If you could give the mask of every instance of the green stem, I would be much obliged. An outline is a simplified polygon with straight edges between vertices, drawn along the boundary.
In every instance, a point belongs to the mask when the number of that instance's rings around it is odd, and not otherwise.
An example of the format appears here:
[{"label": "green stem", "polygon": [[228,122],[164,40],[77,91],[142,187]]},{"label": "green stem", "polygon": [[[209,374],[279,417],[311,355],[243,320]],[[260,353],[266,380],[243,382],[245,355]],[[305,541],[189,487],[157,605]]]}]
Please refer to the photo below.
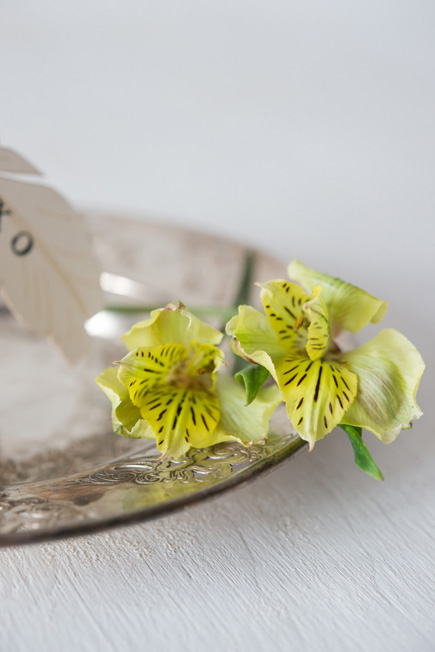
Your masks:
[{"label": "green stem", "polygon": [[[236,314],[237,310],[233,308],[213,306],[201,306],[193,307],[189,306],[189,311],[197,316],[218,317],[226,320],[227,321]],[[161,308],[161,305],[158,306],[154,305],[114,305],[105,306],[105,310],[112,312],[115,312],[123,314],[133,314],[137,313],[142,314],[149,313],[156,309]]]},{"label": "green stem", "polygon": [[[251,251],[247,251],[245,258],[244,269],[238,292],[234,300],[234,310],[233,315],[237,314],[239,305],[249,304],[251,294],[253,279],[253,275],[255,260],[255,253]],[[246,361],[239,356],[233,354],[232,372],[234,375],[242,370],[246,365]]]}]

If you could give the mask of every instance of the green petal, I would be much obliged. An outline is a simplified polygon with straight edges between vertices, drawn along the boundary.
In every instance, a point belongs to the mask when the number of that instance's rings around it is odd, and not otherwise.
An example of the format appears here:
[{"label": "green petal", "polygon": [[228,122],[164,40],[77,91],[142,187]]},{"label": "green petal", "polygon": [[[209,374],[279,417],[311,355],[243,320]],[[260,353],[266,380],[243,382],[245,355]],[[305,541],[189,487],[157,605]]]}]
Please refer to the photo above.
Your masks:
[{"label": "green petal", "polygon": [[220,416],[220,405],[215,392],[195,391],[172,387],[165,385],[157,385],[147,393],[146,398],[141,407],[141,413],[150,425],[155,433],[157,446],[164,456],[180,457],[193,445],[197,447],[203,447],[207,445],[208,437],[216,429]]},{"label": "green petal", "polygon": [[371,322],[378,323],[383,319],[387,310],[388,304],[378,299],[356,287],[339,279],[308,268],[299,261],[293,261],[288,267],[288,273],[290,277],[301,284],[310,294],[316,285],[322,285],[322,296],[328,309],[334,335],[335,337],[342,329],[355,333]]},{"label": "green petal", "polygon": [[306,328],[302,327],[304,319],[303,305],[311,299],[299,286],[284,280],[272,280],[266,283],[258,284],[261,288],[261,300],[266,314],[270,324],[278,336],[279,341],[283,348],[288,351],[292,351],[296,349],[302,349],[306,346],[307,336]]},{"label": "green petal", "polygon": [[341,360],[349,362],[358,377],[358,396],[344,417],[343,423],[363,428],[372,432],[385,443],[390,443],[396,438],[401,429],[409,427],[411,421],[420,417],[422,413],[416,402],[416,393],[425,365],[419,352],[405,336],[393,329],[386,329],[364,345],[340,356]]},{"label": "green petal", "polygon": [[141,418],[140,410],[131,402],[128,391],[124,384],[118,378],[117,373],[117,369],[113,367],[108,367],[94,380],[108,397],[112,404],[112,419],[114,431],[118,434],[132,438],[154,438],[153,432],[149,425]]},{"label": "green petal", "polygon": [[169,343],[175,343],[187,346],[195,340],[216,345],[221,342],[223,334],[200,320],[189,312],[181,302],[169,304],[164,308],[152,311],[150,318],[134,325],[122,338],[128,350],[133,350],[140,347],[152,347]]},{"label": "green petal", "polygon": [[330,331],[328,311],[326,306],[321,296],[322,286],[316,286],[313,290],[313,298],[304,304],[303,311],[310,322],[308,329],[308,340],[306,346],[306,350],[311,360],[314,360],[321,357],[328,345],[330,337]]},{"label": "green petal", "polygon": [[222,374],[218,377],[217,392],[221,406],[221,417],[217,428],[214,433],[214,437],[221,437],[237,439],[246,444],[266,438],[268,433],[270,418],[277,407],[282,401],[281,393],[278,387],[274,385],[261,389],[255,400],[250,405],[246,406],[246,397],[243,389],[230,375]]},{"label": "green petal", "polygon": [[357,377],[346,365],[335,363],[330,363],[320,359],[311,360],[304,354],[286,356],[284,361],[277,366],[278,381],[287,409],[287,413],[299,435],[310,444],[311,450],[316,442],[321,439],[343,420],[343,416],[356,396],[357,388]]},{"label": "green petal", "polygon": [[275,362],[285,357],[286,353],[280,344],[276,333],[271,326],[266,316],[250,306],[239,306],[239,314],[232,318],[226,325],[226,331],[228,335],[232,337],[231,344],[231,348],[234,353],[250,362],[259,364],[266,368],[276,381]]}]

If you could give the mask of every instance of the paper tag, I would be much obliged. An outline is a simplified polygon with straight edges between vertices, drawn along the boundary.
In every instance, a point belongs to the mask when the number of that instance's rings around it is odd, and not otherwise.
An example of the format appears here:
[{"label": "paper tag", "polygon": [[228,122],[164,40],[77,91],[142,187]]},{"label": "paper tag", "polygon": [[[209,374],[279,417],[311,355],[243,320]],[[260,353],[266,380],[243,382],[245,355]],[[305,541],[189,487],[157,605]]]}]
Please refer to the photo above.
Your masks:
[{"label": "paper tag", "polygon": [[90,240],[84,220],[58,192],[46,186],[17,180],[15,174],[39,174],[36,168],[12,150],[0,148],[0,285],[5,303],[11,311],[26,327],[52,339],[59,347],[69,360],[74,362],[86,354],[89,344],[89,337],[84,328],[84,322],[102,307],[102,293],[99,282],[99,270],[91,251]]}]

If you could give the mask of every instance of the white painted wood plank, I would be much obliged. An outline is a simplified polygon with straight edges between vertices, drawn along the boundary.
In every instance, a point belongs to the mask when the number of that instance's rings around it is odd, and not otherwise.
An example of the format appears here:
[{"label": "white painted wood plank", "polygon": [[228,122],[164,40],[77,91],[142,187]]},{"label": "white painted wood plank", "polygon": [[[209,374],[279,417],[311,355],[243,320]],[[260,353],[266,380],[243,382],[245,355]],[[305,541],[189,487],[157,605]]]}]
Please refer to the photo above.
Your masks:
[{"label": "white painted wood plank", "polygon": [[155,522],[92,537],[2,551],[1,603],[3,607],[0,648],[17,652],[33,650],[96,650],[191,649],[262,650],[317,649],[321,640],[323,650],[432,650],[435,627],[433,536],[435,520],[432,463],[426,451],[416,455],[414,443],[424,444],[422,433],[416,433],[416,442],[404,439],[387,452],[381,445],[373,447],[389,481],[384,486],[341,464],[351,454],[341,432],[331,442],[236,493]]}]

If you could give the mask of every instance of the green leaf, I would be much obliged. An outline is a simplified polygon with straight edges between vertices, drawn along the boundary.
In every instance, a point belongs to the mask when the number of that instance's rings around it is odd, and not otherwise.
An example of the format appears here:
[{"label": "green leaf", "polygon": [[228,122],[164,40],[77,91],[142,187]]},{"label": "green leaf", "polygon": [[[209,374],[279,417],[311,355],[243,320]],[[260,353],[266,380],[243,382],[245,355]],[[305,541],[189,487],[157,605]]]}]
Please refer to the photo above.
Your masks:
[{"label": "green leaf", "polygon": [[348,436],[354,452],[356,465],[374,478],[380,480],[384,480],[382,473],[375,463],[362,439],[362,430],[360,427],[356,427],[349,425],[340,424],[340,427],[345,431]]},{"label": "green leaf", "polygon": [[247,404],[248,406],[256,397],[260,389],[264,384],[270,375],[269,371],[261,365],[255,364],[251,364],[235,374],[235,377],[239,384],[245,387]]}]

